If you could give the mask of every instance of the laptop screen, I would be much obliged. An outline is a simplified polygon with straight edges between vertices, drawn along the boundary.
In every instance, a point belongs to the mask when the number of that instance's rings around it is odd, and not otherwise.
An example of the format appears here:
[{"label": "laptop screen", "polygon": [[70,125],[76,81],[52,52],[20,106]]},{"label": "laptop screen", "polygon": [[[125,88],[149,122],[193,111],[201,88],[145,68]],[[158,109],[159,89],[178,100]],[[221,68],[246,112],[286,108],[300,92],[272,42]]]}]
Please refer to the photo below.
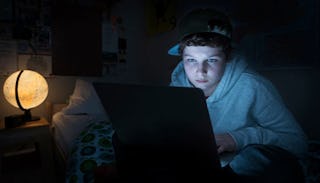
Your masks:
[{"label": "laptop screen", "polygon": [[124,144],[129,145],[160,147],[174,147],[175,151],[179,151],[179,149],[184,152],[174,152],[178,157],[185,153],[189,155],[194,154],[199,164],[215,168],[219,168],[220,164],[216,149],[216,146],[204,95],[201,89],[193,88],[147,85],[110,83],[93,83],[96,91],[111,121],[119,140]]}]

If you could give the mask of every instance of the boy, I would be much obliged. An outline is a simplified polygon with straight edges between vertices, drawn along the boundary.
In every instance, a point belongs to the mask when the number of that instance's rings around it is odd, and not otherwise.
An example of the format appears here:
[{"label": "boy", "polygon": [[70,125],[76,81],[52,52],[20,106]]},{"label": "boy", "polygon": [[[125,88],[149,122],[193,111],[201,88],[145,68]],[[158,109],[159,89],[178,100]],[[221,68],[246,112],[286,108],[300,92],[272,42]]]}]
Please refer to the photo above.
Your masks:
[{"label": "boy", "polygon": [[181,56],[182,60],[176,67],[172,73],[170,86],[197,87],[204,91],[212,125],[216,135],[215,139],[218,146],[217,150],[221,157],[221,163],[226,173],[226,177],[239,181],[246,182],[304,182],[303,173],[298,160],[302,160],[307,150],[306,136],[301,128],[283,102],[279,94],[270,82],[250,69],[243,57],[236,54],[232,48],[231,43],[232,27],[228,17],[222,13],[211,9],[199,9],[191,12],[180,21],[179,30],[182,37],[179,43],[168,51],[169,55]]}]

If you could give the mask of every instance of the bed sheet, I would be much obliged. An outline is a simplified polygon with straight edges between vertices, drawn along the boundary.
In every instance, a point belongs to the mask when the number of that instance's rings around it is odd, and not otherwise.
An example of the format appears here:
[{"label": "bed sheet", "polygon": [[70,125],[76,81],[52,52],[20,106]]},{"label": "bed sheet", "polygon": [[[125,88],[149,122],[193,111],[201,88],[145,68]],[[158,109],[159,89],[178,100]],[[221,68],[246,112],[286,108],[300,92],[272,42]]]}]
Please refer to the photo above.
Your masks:
[{"label": "bed sheet", "polygon": [[57,147],[58,147],[61,152],[64,159],[68,159],[67,158],[70,153],[75,140],[79,135],[81,131],[85,129],[85,127],[95,121],[95,118],[89,115],[67,115],[62,112],[56,112],[52,117],[52,123],[54,128],[53,133],[53,137]]}]

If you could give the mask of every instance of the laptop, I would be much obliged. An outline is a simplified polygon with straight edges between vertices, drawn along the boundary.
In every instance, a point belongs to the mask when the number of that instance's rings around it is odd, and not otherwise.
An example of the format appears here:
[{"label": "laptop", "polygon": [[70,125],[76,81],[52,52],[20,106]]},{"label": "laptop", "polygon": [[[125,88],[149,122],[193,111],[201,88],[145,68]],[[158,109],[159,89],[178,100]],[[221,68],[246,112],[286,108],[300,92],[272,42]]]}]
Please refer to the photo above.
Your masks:
[{"label": "laptop", "polygon": [[115,131],[113,138],[113,144],[115,148],[115,153],[117,165],[120,173],[129,180],[137,179],[141,182],[177,182],[194,179],[201,180],[206,180],[221,175],[220,171],[221,167],[213,132],[203,92],[197,88],[177,87],[157,85],[127,84],[123,83],[92,83],[110,119]]}]

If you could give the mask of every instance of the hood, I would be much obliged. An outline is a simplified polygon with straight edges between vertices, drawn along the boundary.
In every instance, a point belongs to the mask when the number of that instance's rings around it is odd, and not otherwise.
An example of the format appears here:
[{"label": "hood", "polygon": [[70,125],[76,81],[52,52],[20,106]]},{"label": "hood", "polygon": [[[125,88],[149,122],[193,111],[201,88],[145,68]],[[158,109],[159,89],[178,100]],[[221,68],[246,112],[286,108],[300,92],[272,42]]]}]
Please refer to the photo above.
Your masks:
[{"label": "hood", "polygon": [[[247,69],[248,65],[243,58],[239,55],[231,54],[230,60],[227,64],[225,70],[225,71],[217,87],[213,93],[207,100],[209,102],[213,102],[217,101],[230,91],[230,90],[235,84],[240,77],[243,72]],[[189,81],[184,70],[183,62],[181,61],[180,61],[172,73],[171,77],[171,81],[170,85],[172,86],[193,87],[193,86]]]}]

